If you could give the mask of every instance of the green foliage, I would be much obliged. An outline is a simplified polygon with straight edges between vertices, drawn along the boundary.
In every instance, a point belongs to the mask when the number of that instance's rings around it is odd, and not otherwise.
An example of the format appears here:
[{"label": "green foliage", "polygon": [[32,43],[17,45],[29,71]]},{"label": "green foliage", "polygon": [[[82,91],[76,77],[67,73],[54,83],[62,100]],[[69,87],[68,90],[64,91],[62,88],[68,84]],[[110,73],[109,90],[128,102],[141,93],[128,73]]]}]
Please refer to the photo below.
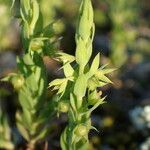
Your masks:
[{"label": "green foliage", "polygon": [[10,15],[10,8],[11,0],[0,0],[0,20],[2,20],[0,23],[0,51],[1,51],[9,47],[10,45],[10,41],[8,40],[8,36],[7,34],[9,25],[11,20]]},{"label": "green foliage", "polygon": [[[43,22],[44,25],[48,25],[49,21],[49,20],[54,21],[55,21],[55,20],[57,16],[56,12],[58,8],[59,10],[63,3],[61,0],[39,0],[40,4],[40,6],[41,12],[44,17]],[[54,23],[54,28],[57,34],[63,31],[64,26],[62,21],[58,21]]]},{"label": "green foliage", "polygon": [[[68,103],[69,109],[68,114],[68,118],[69,122],[67,126],[61,136],[61,146],[63,150],[75,150],[80,149],[86,150],[89,144],[88,135],[89,131],[94,128],[91,124],[90,116],[93,110],[94,110],[100,105],[104,103],[104,98],[101,97],[101,91],[97,93],[97,87],[101,87],[109,83],[113,83],[107,78],[106,74],[111,72],[115,69],[107,69],[105,65],[99,68],[100,61],[100,57],[98,53],[92,63],[90,68],[88,63],[91,57],[92,53],[92,45],[94,33],[93,11],[91,1],[89,0],[82,0],[79,12],[79,19],[76,32],[76,53],[75,57],[63,53],[59,53],[57,60],[63,62],[63,66],[62,68],[64,72],[65,78],[61,79],[57,79],[53,81],[48,85],[54,89],[59,91],[57,93],[59,97],[59,103],[62,103],[63,100],[66,99],[66,103]],[[73,68],[71,64],[72,61],[76,61],[78,67]]]},{"label": "green foliage", "polygon": [[[55,41],[54,35],[55,33],[54,24],[52,23],[47,24],[42,15],[41,9],[37,0],[21,0],[20,3],[21,36],[24,53],[23,56],[17,58],[18,73],[12,73],[1,80],[11,82],[18,94],[19,103],[21,108],[16,114],[16,125],[21,134],[28,143],[28,149],[35,149],[35,144],[45,138],[51,128],[47,126],[47,122],[51,119],[52,115],[57,112],[58,117],[60,113],[68,113],[68,124],[61,136],[60,140],[62,149],[65,150],[85,150],[88,148],[89,144],[88,134],[91,129],[95,129],[91,124],[91,114],[96,108],[104,103],[105,97],[102,97],[102,92],[97,88],[113,82],[106,75],[115,69],[107,69],[105,65],[100,67],[100,55],[97,54],[91,64],[89,63],[92,53],[92,46],[95,29],[93,18],[93,10],[91,0],[82,0],[79,12],[79,17],[75,36],[76,46],[76,52],[74,56],[60,52],[56,52]],[[57,89],[57,93],[54,99],[48,102],[46,99],[47,87],[47,80],[46,69],[43,60],[43,56],[56,56],[55,59],[63,63],[62,69],[63,69],[65,78],[56,79],[49,83],[49,88],[53,87],[52,91]],[[72,66],[72,62],[76,63],[75,67]]]},{"label": "green foliage", "polygon": [[111,59],[113,63],[116,67],[121,67],[127,60],[128,56],[127,49],[129,46],[135,42],[136,34],[136,33],[133,27],[132,26],[136,21],[137,17],[138,19],[137,12],[137,4],[136,6],[137,0],[132,0],[129,2],[125,0],[116,0],[114,1],[107,1],[109,5],[110,12],[109,15],[113,25],[113,27],[111,39]]}]

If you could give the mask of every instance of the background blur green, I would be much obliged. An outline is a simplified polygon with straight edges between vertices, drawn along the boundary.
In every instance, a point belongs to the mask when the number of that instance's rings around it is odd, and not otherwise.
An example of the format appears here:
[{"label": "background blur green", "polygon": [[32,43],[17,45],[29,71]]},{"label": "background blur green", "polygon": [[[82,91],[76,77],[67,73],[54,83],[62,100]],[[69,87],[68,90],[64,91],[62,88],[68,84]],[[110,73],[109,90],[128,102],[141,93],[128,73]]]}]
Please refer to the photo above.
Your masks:
[{"label": "background blur green", "polygon": [[[115,84],[107,86],[102,89],[107,97],[107,103],[96,110],[92,117],[93,125],[101,132],[91,131],[90,136],[91,145],[90,150],[150,150],[150,0],[92,0],[95,14],[96,33],[93,45],[93,58],[99,51],[101,54],[101,63],[108,63],[112,67],[119,68],[111,76],[112,80]],[[54,28],[57,38],[60,39],[58,49],[70,54],[74,55],[75,49],[75,43],[74,38],[79,4],[81,0],[39,0],[41,11],[44,17],[43,21],[45,26],[50,23],[54,22]],[[14,16],[18,17],[19,13],[19,0],[16,0],[14,9],[10,10],[12,0],[0,0],[0,78],[11,72],[15,72],[17,70],[16,63],[16,56],[23,53],[20,37],[20,33],[19,20],[13,17]],[[0,148],[1,146],[1,141],[6,141],[5,145],[12,147],[15,145],[17,149],[24,146],[24,141],[19,134],[15,125],[15,111],[19,108],[18,104],[17,95],[10,84],[0,82]],[[65,126],[67,119],[65,115],[63,115],[58,119],[54,119],[52,123],[52,132],[47,139],[50,149],[55,150],[59,149],[59,137],[61,132]],[[50,58],[46,57],[44,58],[47,68],[48,75],[50,81],[55,78],[62,77],[63,73],[57,69],[61,66],[57,62]],[[48,90],[48,99],[51,100],[52,93]]]}]

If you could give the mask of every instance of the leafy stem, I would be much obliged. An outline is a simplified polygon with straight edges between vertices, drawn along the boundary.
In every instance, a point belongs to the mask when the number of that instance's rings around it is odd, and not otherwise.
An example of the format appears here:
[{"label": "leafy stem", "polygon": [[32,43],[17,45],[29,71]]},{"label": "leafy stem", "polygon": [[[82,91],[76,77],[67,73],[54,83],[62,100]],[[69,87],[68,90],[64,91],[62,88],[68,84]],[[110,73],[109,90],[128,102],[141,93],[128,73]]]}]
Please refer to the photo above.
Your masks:
[{"label": "leafy stem", "polygon": [[[95,29],[93,19],[93,10],[91,0],[82,0],[81,5],[79,11],[79,18],[77,26],[75,38],[76,42],[76,50],[75,57],[64,53],[59,53],[58,55],[59,61],[65,62],[64,66],[62,67],[66,78],[61,79],[57,79],[53,81],[48,85],[55,90],[59,89],[57,93],[59,97],[59,102],[65,101],[63,100],[66,99],[66,103],[70,106],[68,110],[68,125],[65,129],[61,136],[61,146],[63,150],[87,150],[89,143],[88,134],[91,129],[95,128],[91,126],[91,121],[90,117],[92,112],[100,105],[104,103],[104,98],[101,97],[101,92],[97,91],[97,87],[101,87],[109,83],[113,83],[107,78],[106,74],[114,70],[111,69],[107,69],[103,66],[99,68],[100,58],[99,54],[97,54],[92,63],[90,67],[89,63],[92,53],[92,45]],[[77,67],[72,67],[71,62],[76,61]],[[67,77],[72,78],[68,83]],[[64,87],[64,81],[66,82]],[[61,91],[59,88],[57,87],[61,87]]]}]

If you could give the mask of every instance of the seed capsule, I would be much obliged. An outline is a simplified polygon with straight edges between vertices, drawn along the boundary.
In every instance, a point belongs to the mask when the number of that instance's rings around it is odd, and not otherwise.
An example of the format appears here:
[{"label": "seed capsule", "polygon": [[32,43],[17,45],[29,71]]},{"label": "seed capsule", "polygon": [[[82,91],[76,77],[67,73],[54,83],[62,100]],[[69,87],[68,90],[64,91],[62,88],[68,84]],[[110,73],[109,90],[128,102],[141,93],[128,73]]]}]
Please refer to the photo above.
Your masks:
[{"label": "seed capsule", "polygon": [[95,90],[89,95],[88,100],[89,105],[95,105],[98,101],[100,97],[102,94],[101,90],[98,94],[96,90]]},{"label": "seed capsule", "polygon": [[24,84],[24,80],[23,76],[19,75],[12,77],[12,80],[11,81],[13,85],[16,90],[20,89],[23,85]]},{"label": "seed capsule", "polygon": [[35,51],[41,50],[44,45],[43,41],[39,40],[32,40],[30,44],[30,50]]},{"label": "seed capsule", "polygon": [[68,112],[69,108],[69,104],[65,102],[60,102],[58,107],[60,112],[64,113]]},{"label": "seed capsule", "polygon": [[75,130],[76,135],[80,136],[84,136],[88,133],[87,129],[88,128],[84,125],[81,124],[77,126],[76,131]]}]

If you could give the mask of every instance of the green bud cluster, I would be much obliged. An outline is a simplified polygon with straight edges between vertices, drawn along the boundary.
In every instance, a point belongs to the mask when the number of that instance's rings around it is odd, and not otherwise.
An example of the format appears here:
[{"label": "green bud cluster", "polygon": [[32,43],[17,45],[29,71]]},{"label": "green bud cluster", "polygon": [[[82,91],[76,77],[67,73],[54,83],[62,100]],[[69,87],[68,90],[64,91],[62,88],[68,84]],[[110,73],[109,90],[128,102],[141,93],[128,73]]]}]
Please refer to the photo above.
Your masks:
[{"label": "green bud cluster", "polygon": [[[48,25],[44,26],[43,21],[42,13],[41,13],[38,2],[37,0],[21,0],[20,3],[20,15],[22,22],[22,26],[21,30],[22,32],[21,34],[23,47],[26,53],[28,53],[32,51],[40,51],[41,49],[43,55],[50,55],[52,49],[57,49],[51,44],[50,39],[53,37],[54,33],[53,24],[49,23]],[[50,48],[51,46],[51,50]]]}]

